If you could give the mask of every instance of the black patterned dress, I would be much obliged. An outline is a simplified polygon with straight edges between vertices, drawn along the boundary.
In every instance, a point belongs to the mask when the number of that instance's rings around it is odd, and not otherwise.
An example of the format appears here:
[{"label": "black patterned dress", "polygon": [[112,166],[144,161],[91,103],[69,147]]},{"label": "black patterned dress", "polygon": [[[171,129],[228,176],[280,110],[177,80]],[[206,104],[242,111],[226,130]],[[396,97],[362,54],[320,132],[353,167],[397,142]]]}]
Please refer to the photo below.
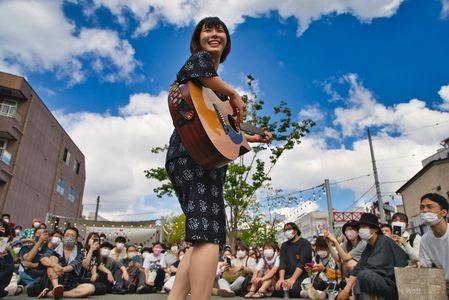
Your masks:
[{"label": "black patterned dress", "polygon": [[[186,235],[185,240],[194,244],[198,241],[209,242],[224,245],[226,241],[226,219],[223,192],[223,188],[226,176],[227,166],[209,171],[198,165],[188,154],[175,130],[170,139],[166,160],[166,169],[170,179],[174,187],[182,209],[186,217],[186,223],[185,227]],[[200,51],[193,54],[187,61],[178,73],[177,78],[178,83],[182,84],[190,80],[200,85],[201,84],[197,78],[202,77],[211,77],[218,76],[215,70],[213,61],[209,53],[205,51]]]}]

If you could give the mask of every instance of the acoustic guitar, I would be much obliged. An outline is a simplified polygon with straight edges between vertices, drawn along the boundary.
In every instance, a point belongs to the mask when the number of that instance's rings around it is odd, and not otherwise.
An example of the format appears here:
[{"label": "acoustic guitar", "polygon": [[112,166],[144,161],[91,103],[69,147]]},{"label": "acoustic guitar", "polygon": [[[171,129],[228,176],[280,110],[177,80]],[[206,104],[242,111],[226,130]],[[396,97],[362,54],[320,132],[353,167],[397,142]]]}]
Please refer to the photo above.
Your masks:
[{"label": "acoustic guitar", "polygon": [[247,123],[237,124],[233,114],[233,110],[228,100],[223,101],[209,88],[201,87],[190,81],[180,85],[176,82],[171,86],[168,98],[169,109],[174,125],[183,145],[197,164],[209,170],[218,168],[225,165],[251,150],[243,131],[256,134],[265,135],[263,130]]}]

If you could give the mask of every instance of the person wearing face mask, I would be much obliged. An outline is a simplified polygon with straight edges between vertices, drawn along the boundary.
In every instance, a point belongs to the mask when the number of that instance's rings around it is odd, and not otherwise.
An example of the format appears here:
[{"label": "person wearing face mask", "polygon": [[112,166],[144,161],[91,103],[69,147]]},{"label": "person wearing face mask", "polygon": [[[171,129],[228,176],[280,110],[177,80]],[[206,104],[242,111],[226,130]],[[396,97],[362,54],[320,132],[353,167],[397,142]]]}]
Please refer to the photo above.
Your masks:
[{"label": "person wearing face mask", "polygon": [[238,295],[242,293],[241,290],[245,290],[247,286],[244,286],[246,277],[252,275],[255,269],[257,263],[254,259],[248,256],[249,248],[245,243],[239,241],[235,247],[236,257],[231,261],[231,265],[228,265],[228,261],[223,267],[222,279],[221,277],[218,282],[219,291],[228,291],[226,292],[220,292],[225,296],[227,296],[223,294],[229,294],[230,297],[233,293]]},{"label": "person wearing face mask", "polygon": [[277,297],[283,297],[285,288],[288,291],[289,297],[294,298],[294,297],[299,298],[301,289],[301,282],[307,277],[307,273],[305,269],[306,263],[310,263],[312,259],[312,247],[309,241],[301,237],[301,232],[294,222],[284,224],[284,236],[287,240],[281,245],[280,254],[279,280],[276,282],[275,291],[273,295]]},{"label": "person wearing face mask", "polygon": [[314,276],[318,276],[322,280],[322,284],[337,283],[337,275],[341,280],[341,272],[338,271],[339,267],[331,252],[332,247],[327,239],[322,236],[318,236],[316,239],[316,254],[313,258],[311,263],[307,264],[305,268],[310,278],[305,280],[302,284],[305,288],[301,290],[300,296],[304,298],[317,299],[325,299],[329,290],[326,289],[320,289],[314,287],[312,283]]},{"label": "person wearing face mask", "polygon": [[38,298],[43,298],[43,297],[59,299],[63,297],[68,298],[75,298],[86,297],[95,293],[95,286],[90,283],[83,283],[79,284],[78,280],[82,269],[83,255],[81,249],[81,245],[77,244],[77,240],[79,236],[78,229],[74,227],[68,227],[64,232],[63,241],[54,249],[49,249],[40,260],[41,264],[46,267],[48,277],[51,283],[51,285],[44,289],[39,293]]},{"label": "person wearing face mask", "polygon": [[403,267],[408,264],[409,258],[407,254],[390,238],[383,236],[380,230],[378,217],[370,213],[363,213],[359,221],[359,235],[361,239],[367,241],[367,246],[363,252],[360,260],[351,272],[345,288],[339,293],[338,298],[344,300],[349,299],[351,291],[354,287],[354,296],[358,299],[361,297],[373,297],[377,296],[385,299],[392,300],[398,299],[397,287],[395,282],[394,267]]},{"label": "person wearing face mask", "polygon": [[367,243],[366,241],[361,239],[358,234],[359,226],[357,222],[353,221],[349,221],[343,225],[342,230],[345,238],[344,242],[340,244],[335,236],[331,232],[327,231],[324,232],[324,237],[330,242],[332,242],[335,248],[331,247],[329,248],[334,259],[337,260],[341,259],[344,273],[351,271],[355,266],[360,259],[362,254],[366,247]]},{"label": "person wearing face mask", "polygon": [[124,294],[128,291],[122,288],[123,284],[123,281],[129,281],[129,275],[125,266],[119,261],[112,259],[111,254],[113,248],[112,244],[108,242],[105,242],[100,245],[100,252],[101,262],[98,267],[98,278],[97,280],[105,284],[106,286],[107,293],[120,294]]},{"label": "person wearing face mask", "polygon": [[137,248],[132,245],[127,247],[127,257],[121,261],[122,265],[126,268],[129,278],[127,281],[123,280],[117,282],[118,285],[121,285],[121,288],[125,290],[129,293],[135,293],[137,286],[139,277],[141,272],[143,272],[142,265],[142,260],[140,256],[137,251]]},{"label": "person wearing face mask", "polygon": [[79,277],[81,283],[91,283],[95,286],[95,290],[94,295],[104,295],[106,292],[106,284],[98,280],[98,270],[101,260],[99,238],[98,233],[92,232],[88,234],[83,250],[82,251],[83,255],[82,268]]},{"label": "person wearing face mask", "polygon": [[419,254],[419,260],[422,267],[432,267],[433,265],[444,270],[446,280],[448,284],[448,296],[449,294],[449,242],[448,225],[446,220],[448,213],[448,202],[446,198],[436,193],[429,193],[421,197],[420,216],[423,224],[430,226],[430,230],[424,234],[421,240]]},{"label": "person wearing face mask", "polygon": [[178,271],[179,264],[182,260],[185,253],[185,250],[183,249],[178,250],[177,261],[168,268],[168,271],[170,275],[169,279],[165,282],[163,287],[163,291],[169,292],[173,287],[176,276],[176,272]]},{"label": "person wearing face mask", "polygon": [[263,245],[263,256],[259,260],[256,266],[255,270],[251,279],[250,291],[243,297],[248,298],[259,298],[270,297],[274,290],[276,281],[275,277],[280,265],[280,260],[278,255],[276,255],[274,243],[268,242]]},{"label": "person wearing face mask", "polygon": [[20,277],[18,273],[18,269],[20,265],[20,258],[19,253],[22,246],[21,242],[18,239],[17,241],[13,241],[10,245],[9,254],[10,252],[10,256],[12,259],[12,263],[14,264],[10,264],[15,268],[8,286],[5,289],[8,293],[9,296],[13,296],[22,293],[24,289],[23,285],[19,284],[20,280]]},{"label": "person wearing face mask", "polygon": [[164,249],[162,243],[157,242],[153,246],[153,252],[146,256],[143,263],[144,272],[141,271],[138,286],[136,293],[154,293],[158,291],[161,291],[163,286],[167,267],[165,261],[165,256],[162,252]]},{"label": "person wearing face mask", "polygon": [[22,233],[21,232],[20,239],[25,239],[34,238],[36,229],[40,229],[40,225],[42,224],[41,220],[38,218],[33,218],[31,223],[31,227],[30,228],[26,228]]},{"label": "person wearing face mask", "polygon": [[391,237],[394,240],[404,249],[409,256],[411,260],[418,261],[419,259],[419,252],[421,237],[418,233],[411,233],[407,230],[408,218],[405,214],[398,212],[393,215],[391,225],[392,228],[397,230],[399,228],[399,232],[394,232]]},{"label": "person wearing face mask", "polygon": [[120,261],[127,257],[126,244],[126,238],[123,236],[118,236],[115,240],[115,246],[112,250],[110,254],[110,257],[113,259],[117,261]]},{"label": "person wearing face mask", "polygon": [[11,215],[6,213],[1,215],[3,216],[1,217],[4,224],[5,231],[7,236],[11,238],[9,239],[13,239],[16,235],[15,234],[15,229],[14,231],[15,224],[11,222]]}]

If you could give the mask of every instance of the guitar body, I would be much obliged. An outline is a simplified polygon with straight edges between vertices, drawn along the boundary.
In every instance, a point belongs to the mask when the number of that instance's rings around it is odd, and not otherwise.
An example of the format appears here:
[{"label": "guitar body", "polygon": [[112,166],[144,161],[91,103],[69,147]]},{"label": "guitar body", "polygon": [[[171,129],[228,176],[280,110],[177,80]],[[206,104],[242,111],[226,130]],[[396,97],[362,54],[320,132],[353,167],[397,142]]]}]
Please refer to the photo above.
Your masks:
[{"label": "guitar body", "polygon": [[232,108],[228,101],[223,101],[210,89],[199,86],[190,81],[185,84],[179,85],[175,82],[171,87],[168,99],[169,108],[174,125],[182,143],[192,158],[199,165],[209,170],[218,168],[224,166],[235,159],[251,150],[251,149],[242,131],[236,126]]}]

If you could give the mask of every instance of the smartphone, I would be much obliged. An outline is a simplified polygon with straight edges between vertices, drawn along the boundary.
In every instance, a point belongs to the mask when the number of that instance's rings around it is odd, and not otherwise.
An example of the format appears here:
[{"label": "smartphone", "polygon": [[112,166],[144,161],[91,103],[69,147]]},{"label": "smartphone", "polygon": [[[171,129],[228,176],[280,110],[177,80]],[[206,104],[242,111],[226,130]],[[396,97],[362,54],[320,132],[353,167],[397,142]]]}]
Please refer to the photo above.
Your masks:
[{"label": "smartphone", "polygon": [[230,267],[231,265],[231,261],[230,257],[226,257],[226,262]]},{"label": "smartphone", "polygon": [[308,263],[306,263],[306,266],[310,268],[313,268],[314,267],[314,263],[312,262]]},{"label": "smartphone", "polygon": [[396,235],[401,236],[401,228],[402,230],[401,226],[393,226],[393,234]]}]

